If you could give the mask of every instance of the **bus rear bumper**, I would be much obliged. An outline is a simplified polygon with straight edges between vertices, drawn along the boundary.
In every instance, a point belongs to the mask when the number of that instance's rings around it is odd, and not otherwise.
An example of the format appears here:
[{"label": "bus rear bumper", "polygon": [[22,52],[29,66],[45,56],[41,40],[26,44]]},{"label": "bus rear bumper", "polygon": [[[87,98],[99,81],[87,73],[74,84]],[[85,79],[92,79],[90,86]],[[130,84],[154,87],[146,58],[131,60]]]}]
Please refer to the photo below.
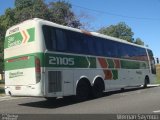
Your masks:
[{"label": "bus rear bumper", "polygon": [[43,95],[40,89],[37,89],[37,87],[32,85],[33,86],[27,85],[29,86],[5,86],[5,93],[6,95],[15,96],[41,96],[39,97],[43,96]]}]

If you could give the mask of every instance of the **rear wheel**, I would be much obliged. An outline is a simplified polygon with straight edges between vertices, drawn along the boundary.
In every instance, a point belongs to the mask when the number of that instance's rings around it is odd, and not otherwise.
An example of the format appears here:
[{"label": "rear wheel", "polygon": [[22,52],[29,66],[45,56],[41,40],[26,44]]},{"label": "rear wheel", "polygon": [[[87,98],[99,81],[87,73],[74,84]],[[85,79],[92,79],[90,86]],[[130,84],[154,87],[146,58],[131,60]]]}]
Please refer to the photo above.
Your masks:
[{"label": "rear wheel", "polygon": [[77,86],[76,93],[76,100],[79,101],[84,101],[88,99],[90,94],[90,87],[89,83],[88,83],[85,81],[80,81]]},{"label": "rear wheel", "polygon": [[104,82],[101,80],[96,80],[94,83],[93,87],[92,85],[92,94],[94,98],[102,97],[103,96],[103,92],[105,88],[104,87]]}]

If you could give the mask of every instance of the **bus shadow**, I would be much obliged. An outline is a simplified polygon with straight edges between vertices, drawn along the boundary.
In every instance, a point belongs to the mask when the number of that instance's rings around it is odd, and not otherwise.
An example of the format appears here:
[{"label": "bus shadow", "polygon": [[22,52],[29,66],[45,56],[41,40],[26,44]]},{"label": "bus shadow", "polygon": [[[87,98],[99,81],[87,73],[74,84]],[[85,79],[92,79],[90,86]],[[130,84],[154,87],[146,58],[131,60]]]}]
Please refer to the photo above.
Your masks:
[{"label": "bus shadow", "polygon": [[[35,107],[40,108],[44,108],[53,109],[62,107],[72,105],[82,103],[80,102],[75,101],[72,97],[66,97],[64,98],[60,98],[56,100],[52,101],[48,101],[43,99],[42,101],[31,102],[29,103],[19,104],[20,106]],[[145,89],[140,87],[138,88],[133,88],[121,90],[112,91],[104,93],[102,97],[105,97],[117,94],[122,93],[130,92],[138,90],[142,90]],[[97,100],[95,99],[90,99],[86,101],[82,101],[85,102],[93,100]],[[147,89],[154,88],[152,87],[148,87]]]},{"label": "bus shadow", "polygon": [[41,101],[32,102],[28,103],[20,104],[18,105],[30,107],[45,108],[52,109],[62,107],[71,105],[79,103],[81,103],[76,101],[72,98],[70,97],[64,97],[66,98],[60,98],[52,101],[50,100],[46,100],[44,99]]}]

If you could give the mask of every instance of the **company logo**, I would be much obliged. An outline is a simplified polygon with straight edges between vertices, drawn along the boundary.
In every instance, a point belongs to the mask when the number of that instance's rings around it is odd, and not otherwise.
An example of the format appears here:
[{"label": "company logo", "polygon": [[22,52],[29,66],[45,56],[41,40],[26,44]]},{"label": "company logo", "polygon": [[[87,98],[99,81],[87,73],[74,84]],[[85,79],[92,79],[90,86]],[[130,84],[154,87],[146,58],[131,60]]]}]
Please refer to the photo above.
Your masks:
[{"label": "company logo", "polygon": [[49,56],[49,64],[54,65],[70,65],[71,66],[75,64],[74,58],[61,57],[57,57]]},{"label": "company logo", "polygon": [[18,46],[16,45],[24,44],[28,42],[30,38],[30,36],[27,30],[24,30],[20,31],[21,32],[15,34],[8,37],[7,36],[7,40],[8,42],[7,41],[8,47]]},{"label": "company logo", "polygon": [[18,27],[16,28],[15,28],[9,31],[9,34],[11,34],[19,31],[19,27]]},{"label": "company logo", "polygon": [[22,73],[24,72],[20,72],[19,71],[15,72],[10,72],[9,74],[9,78],[13,78],[25,75]]},{"label": "company logo", "polygon": [[9,37],[8,40],[8,47],[12,47],[18,45],[22,44],[21,43],[21,40],[15,40],[15,37]]}]

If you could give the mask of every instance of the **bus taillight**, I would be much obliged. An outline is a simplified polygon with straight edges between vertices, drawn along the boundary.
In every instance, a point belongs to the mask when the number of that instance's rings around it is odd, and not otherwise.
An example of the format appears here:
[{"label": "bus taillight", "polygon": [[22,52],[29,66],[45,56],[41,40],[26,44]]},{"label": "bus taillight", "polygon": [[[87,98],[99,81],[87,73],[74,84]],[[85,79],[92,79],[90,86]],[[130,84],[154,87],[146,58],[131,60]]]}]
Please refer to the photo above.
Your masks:
[{"label": "bus taillight", "polygon": [[36,79],[36,83],[40,82],[41,74],[41,70],[40,59],[36,57],[35,60],[35,65]]}]

